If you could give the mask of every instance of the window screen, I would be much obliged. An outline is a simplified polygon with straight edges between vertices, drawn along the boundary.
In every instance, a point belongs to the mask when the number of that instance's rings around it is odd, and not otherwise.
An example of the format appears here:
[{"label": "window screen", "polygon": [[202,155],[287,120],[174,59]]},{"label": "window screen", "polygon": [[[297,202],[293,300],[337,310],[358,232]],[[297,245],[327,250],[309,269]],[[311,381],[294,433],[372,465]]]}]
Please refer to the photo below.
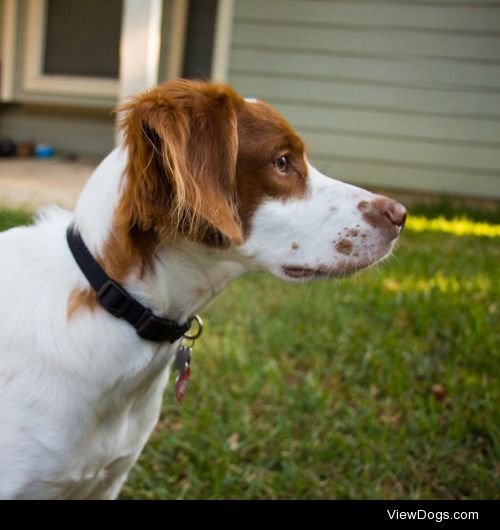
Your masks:
[{"label": "window screen", "polygon": [[77,76],[107,78],[118,78],[119,70],[119,48],[122,19],[122,0],[47,0],[47,15],[45,51],[43,67],[43,74],[56,75]]}]

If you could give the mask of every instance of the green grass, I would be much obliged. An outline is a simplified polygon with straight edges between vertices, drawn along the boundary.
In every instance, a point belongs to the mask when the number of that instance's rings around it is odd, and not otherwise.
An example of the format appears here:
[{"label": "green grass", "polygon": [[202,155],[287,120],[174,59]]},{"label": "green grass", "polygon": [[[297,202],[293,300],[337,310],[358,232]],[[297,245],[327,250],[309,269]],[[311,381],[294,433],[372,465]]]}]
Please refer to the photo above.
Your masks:
[{"label": "green grass", "polygon": [[0,208],[0,231],[5,230],[18,225],[30,223],[32,217],[28,211],[19,209],[10,209]]},{"label": "green grass", "polygon": [[[349,280],[292,286],[264,275],[250,275],[232,284],[203,314],[206,324],[205,333],[195,346],[190,389],[181,405],[175,402],[172,383],[166,390],[162,418],[125,487],[121,498],[259,498],[369,499],[378,498],[497,498],[500,490],[499,427],[499,360],[500,237],[457,236],[450,233],[406,230],[393,257],[376,269],[366,271]],[[6,227],[13,218],[0,214],[1,226]],[[474,212],[465,212],[465,217],[473,226]]]}]

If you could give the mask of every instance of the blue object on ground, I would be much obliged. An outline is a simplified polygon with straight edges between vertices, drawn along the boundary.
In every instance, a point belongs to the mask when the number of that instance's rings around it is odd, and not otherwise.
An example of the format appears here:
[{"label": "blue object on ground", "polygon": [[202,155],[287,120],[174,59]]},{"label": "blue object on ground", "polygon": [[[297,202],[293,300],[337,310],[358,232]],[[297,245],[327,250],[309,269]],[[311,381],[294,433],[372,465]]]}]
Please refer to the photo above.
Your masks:
[{"label": "blue object on ground", "polygon": [[50,158],[54,155],[54,151],[52,147],[48,145],[42,144],[36,146],[35,152],[35,156],[39,157],[40,158]]}]

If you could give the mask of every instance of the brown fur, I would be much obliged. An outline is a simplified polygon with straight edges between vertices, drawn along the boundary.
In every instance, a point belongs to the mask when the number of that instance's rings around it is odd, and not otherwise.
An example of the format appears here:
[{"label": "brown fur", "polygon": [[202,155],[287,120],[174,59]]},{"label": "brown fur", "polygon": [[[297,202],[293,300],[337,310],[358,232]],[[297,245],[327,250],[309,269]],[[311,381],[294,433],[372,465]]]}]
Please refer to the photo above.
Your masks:
[{"label": "brown fur", "polygon": [[133,98],[119,109],[125,114],[122,121],[129,157],[126,169],[127,186],[117,210],[116,226],[128,229],[134,227],[143,232],[153,231],[160,240],[181,234],[191,240],[202,241],[209,230],[216,230],[231,243],[242,243],[242,233],[236,209],[236,189],[235,174],[238,140],[237,136],[235,106],[243,100],[229,87],[180,80],[164,84]]},{"label": "brown fur", "polygon": [[[307,168],[304,157],[304,144],[283,117],[270,106],[260,101],[256,103],[247,103],[238,114],[238,124],[239,146],[237,165],[237,182],[239,202],[239,211],[245,236],[251,231],[251,221],[254,213],[265,196],[285,200],[305,196],[307,185]],[[284,155],[289,156],[291,162],[289,172],[285,175],[280,174],[273,166],[273,161]]]},{"label": "brown fur", "polygon": [[67,311],[67,319],[70,320],[79,309],[86,308],[90,310],[90,311],[94,311],[98,306],[98,302],[94,291],[86,289],[84,290],[73,290],[70,294],[68,302]]}]

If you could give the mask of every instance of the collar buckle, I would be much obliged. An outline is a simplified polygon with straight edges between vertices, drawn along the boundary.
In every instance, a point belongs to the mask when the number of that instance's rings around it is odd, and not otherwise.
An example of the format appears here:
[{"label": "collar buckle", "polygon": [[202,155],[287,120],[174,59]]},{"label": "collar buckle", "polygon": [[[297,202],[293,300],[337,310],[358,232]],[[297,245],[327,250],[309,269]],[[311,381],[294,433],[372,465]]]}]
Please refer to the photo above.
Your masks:
[{"label": "collar buckle", "polygon": [[178,324],[170,320],[157,316],[147,307],[134,326],[139,336],[145,339],[157,342],[167,341],[172,343],[181,338],[187,329],[189,329],[189,322],[183,325]]},{"label": "collar buckle", "polygon": [[120,317],[127,313],[131,306],[132,300],[126,291],[112,279],[108,279],[99,289],[96,293],[98,300],[105,309],[115,316]]}]

